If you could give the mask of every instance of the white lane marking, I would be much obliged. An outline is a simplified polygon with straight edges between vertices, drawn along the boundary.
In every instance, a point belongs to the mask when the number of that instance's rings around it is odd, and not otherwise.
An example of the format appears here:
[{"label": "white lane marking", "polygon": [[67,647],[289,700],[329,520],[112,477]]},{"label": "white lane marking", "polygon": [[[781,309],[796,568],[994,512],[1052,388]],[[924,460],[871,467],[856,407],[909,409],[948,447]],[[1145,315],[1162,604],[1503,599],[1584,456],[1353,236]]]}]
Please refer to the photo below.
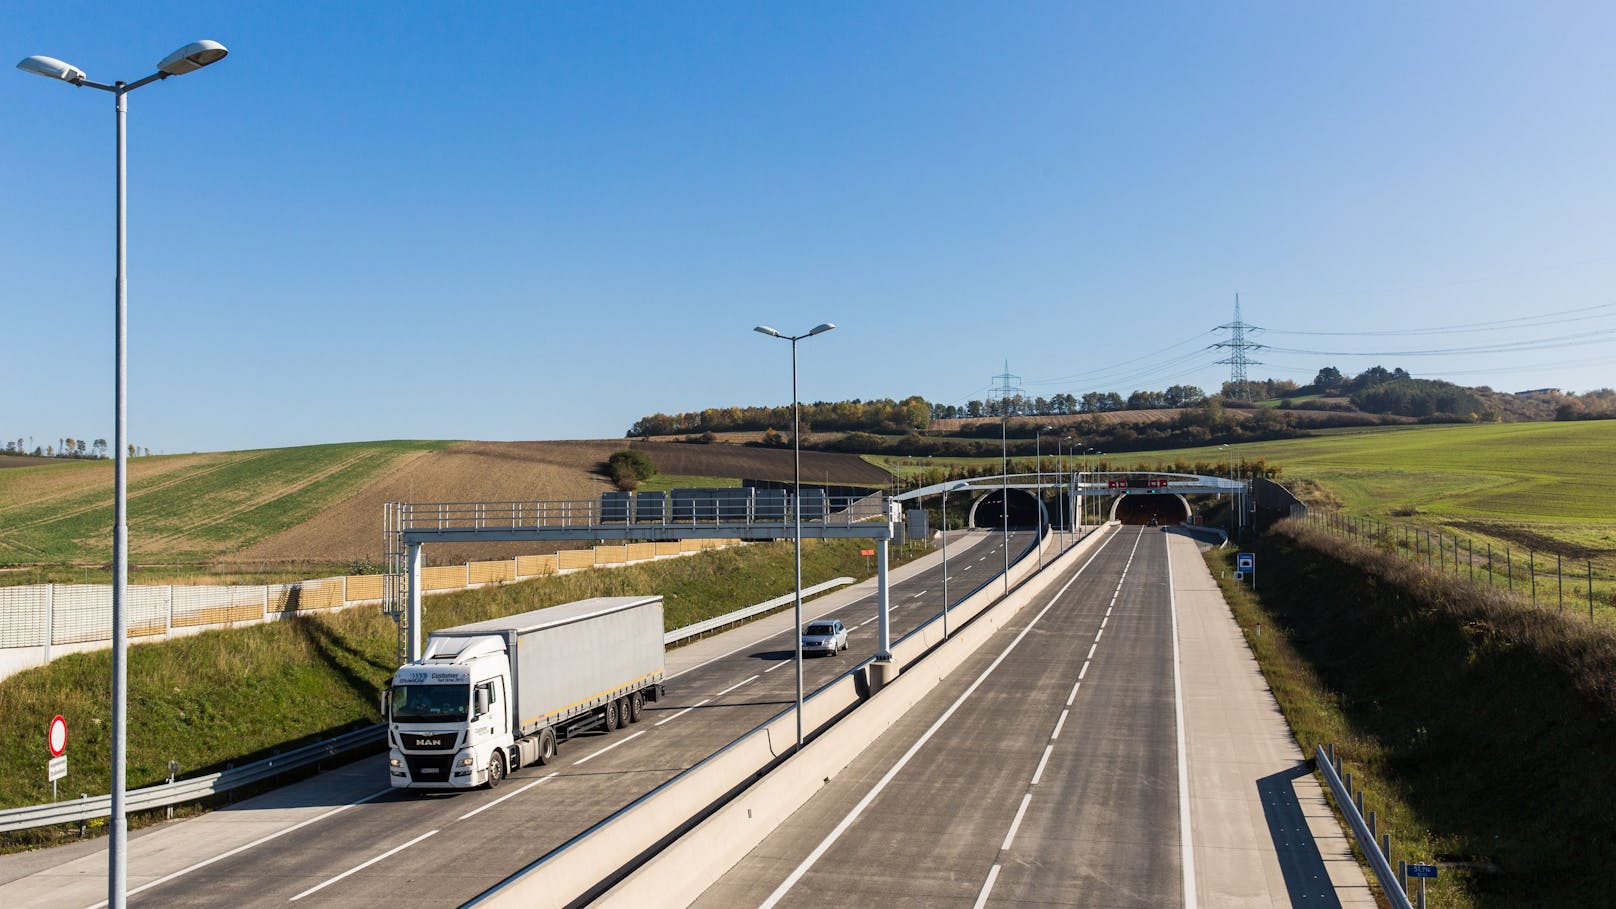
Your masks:
[{"label": "white lane marking", "polygon": [[1001,851],[1008,851],[1030,804],[1032,795],[1030,792],[1025,795],[1009,829],[1006,837],[1001,847]]},{"label": "white lane marking", "polygon": [[625,737],[610,745],[606,746],[575,762],[574,766],[580,765],[612,750],[644,734],[647,730],[642,730]]},{"label": "white lane marking", "polygon": [[499,798],[460,816],[457,820],[465,820],[474,816],[507,800],[523,793],[555,777],[560,771],[556,771],[549,774]]},{"label": "white lane marking", "polygon": [[1108,622],[1109,616],[1110,615],[1106,615],[1108,616],[1102,617],[1102,621],[1099,627],[1103,630]]},{"label": "white lane marking", "polygon": [[859,629],[864,627],[872,622],[877,620],[873,618],[852,627]]},{"label": "white lane marking", "polygon": [[760,677],[761,673],[758,673],[717,693],[714,697],[721,697],[728,693],[753,681]]},{"label": "white lane marking", "polygon": [[330,885],[340,881],[419,842],[436,834],[439,830],[432,830],[375,857],[292,897],[288,901],[297,901]]},{"label": "white lane marking", "polygon": [[[1069,708],[1063,710],[1059,717],[1056,725],[1051,735],[1051,741],[1057,740],[1064,724],[1068,717],[1070,711]],[[1074,687],[1074,697],[1076,690]]]},{"label": "white lane marking", "polygon": [[[172,880],[189,873],[263,844],[356,806],[370,801],[392,791],[392,787],[388,787],[345,805],[340,806],[316,816],[297,823],[278,831],[210,858],[181,869],[128,891],[128,895],[134,895]],[[101,909],[107,905],[107,901],[101,901],[88,909]]]},{"label": "white lane marking", "polygon": [[1189,795],[1186,740],[1181,675],[1181,667],[1176,600],[1173,588],[1171,546],[1167,545],[1168,586],[1173,646],[1173,673],[1175,704],[1175,728],[1177,743],[1177,778],[1179,794],[1179,815],[1181,846],[1182,888],[1185,909],[1197,909],[1192,826]]},{"label": "white lane marking", "polygon": [[914,594],[910,599],[917,599],[924,595],[929,591],[923,590],[918,593]]},{"label": "white lane marking", "polygon": [[1096,645],[1103,634],[1104,630],[1102,626],[1097,632],[1095,639]]},{"label": "white lane marking", "polygon": [[1090,651],[1085,659],[1085,664],[1089,661],[1091,661],[1097,649],[1097,643],[1091,645]]},{"label": "white lane marking", "polygon": [[1112,612],[1112,607],[1108,607],[1105,614],[1105,618],[1109,618]]},{"label": "white lane marking", "polygon": [[[758,909],[772,909],[851,826],[913,758],[1008,657],[1108,545],[1109,539],[1098,547],[1088,560],[1050,600],[1047,604],[925,732],[919,737],[835,827],[760,905]],[[996,874],[996,870],[990,876],[990,881]]]},{"label": "white lane marking", "polygon": [[713,698],[708,698],[681,710],[652,725],[659,726],[669,722],[711,701]]},{"label": "white lane marking", "polygon": [[967,565],[961,570],[966,571],[970,570],[973,566],[969,565]]},{"label": "white lane marking", "polygon": [[794,660],[781,660],[774,665],[762,671],[764,674],[789,665],[794,665]]},{"label": "white lane marking", "polygon": [[[785,630],[771,633],[711,658],[705,661],[664,677],[665,682],[703,667],[741,651],[761,644],[773,638],[790,634],[789,630]],[[813,618],[821,618],[843,610],[873,595],[873,593],[867,593],[842,605],[830,609]],[[820,601],[814,600],[816,605]]]},{"label": "white lane marking", "polygon": [[973,905],[973,909],[983,909],[990,894],[1000,870],[1000,865],[996,864],[991,868],[983,887],[976,901]]},{"label": "white lane marking", "polygon": [[[1046,748],[1042,756],[1031,780],[1031,785],[1038,785],[1053,750],[1054,744],[1049,744]],[[1008,849],[1008,840],[1006,847]]]},{"label": "white lane marking", "polygon": [[1082,681],[1078,681],[1074,685],[1066,702],[1066,707],[1070,708],[1074,702]]},{"label": "white lane marking", "polygon": [[1079,682],[1083,680],[1089,667],[1090,663],[1086,660],[1080,670],[1078,678]]}]

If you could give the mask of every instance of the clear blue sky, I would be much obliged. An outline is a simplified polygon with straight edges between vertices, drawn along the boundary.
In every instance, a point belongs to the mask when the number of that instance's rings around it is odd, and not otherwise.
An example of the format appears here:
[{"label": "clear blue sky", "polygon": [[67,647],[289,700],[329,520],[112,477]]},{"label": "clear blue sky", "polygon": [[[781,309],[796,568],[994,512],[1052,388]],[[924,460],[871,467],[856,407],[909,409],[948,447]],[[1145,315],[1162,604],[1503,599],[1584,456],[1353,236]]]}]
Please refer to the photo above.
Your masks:
[{"label": "clear blue sky", "polygon": [[[94,3],[8,1],[0,34],[7,65],[33,53],[63,58],[102,81],[142,77],[172,48],[205,36],[231,48],[223,63],[130,95],[131,439],[156,451],[212,450],[376,438],[533,439],[619,436],[642,413],[789,401],[788,347],[749,331],[758,322],[795,332],[832,320],[840,330],[802,344],[802,395],[808,400],[917,394],[948,403],[982,395],[1006,360],[1032,394],[1220,384],[1211,328],[1230,320],[1234,292],[1272,346],[1337,354],[1260,351],[1251,374],[1308,380],[1324,364],[1352,373],[1375,363],[1507,390],[1544,386],[1583,390],[1616,383],[1616,91],[1616,5],[1608,3],[505,3]],[[7,69],[0,74],[0,297],[6,331],[0,438],[112,437],[112,97]],[[1584,345],[1436,356],[1395,354],[1570,335]],[[1407,335],[1407,331],[1607,307],[1503,330]],[[1386,336],[1287,336],[1283,331],[1405,332]]]}]

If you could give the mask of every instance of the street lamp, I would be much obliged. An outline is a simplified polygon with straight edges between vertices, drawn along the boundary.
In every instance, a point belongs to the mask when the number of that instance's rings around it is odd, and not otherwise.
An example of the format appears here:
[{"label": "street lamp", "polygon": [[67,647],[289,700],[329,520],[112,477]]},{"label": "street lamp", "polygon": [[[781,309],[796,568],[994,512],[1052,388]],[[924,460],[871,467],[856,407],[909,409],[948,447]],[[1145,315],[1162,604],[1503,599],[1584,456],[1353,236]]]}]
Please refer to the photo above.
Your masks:
[{"label": "street lamp", "polygon": [[127,863],[127,824],[125,803],[127,702],[126,683],[127,618],[125,612],[128,579],[126,507],[127,503],[126,362],[127,345],[126,146],[127,93],[147,84],[198,70],[226,57],[228,50],[220,43],[205,39],[183,46],[158,62],[157,72],[129,84],[122,81],[107,84],[90,81],[82,69],[48,56],[29,56],[16,65],[23,71],[114,94],[116,117],[115,440],[115,470],[113,552],[112,732],[108,902],[111,909],[123,909],[126,903]]},{"label": "street lamp", "polygon": [[943,596],[944,600],[943,615],[943,628],[945,641],[949,636],[948,616],[950,603],[948,588],[949,573],[948,568],[948,555],[947,551],[948,525],[947,496],[951,490],[969,487],[969,482],[961,480],[944,486],[943,493],[942,524],[942,532]]},{"label": "street lamp", "polygon": [[800,403],[798,399],[797,345],[800,340],[833,330],[836,326],[832,323],[822,323],[803,335],[788,336],[769,326],[757,325],[753,331],[790,342],[792,354],[794,488],[793,514],[795,523],[794,542],[794,561],[795,581],[793,638],[796,681],[796,742],[799,749],[804,742],[803,722],[802,601],[801,528],[800,419]]},{"label": "street lamp", "polygon": [[1036,544],[1038,548],[1040,571],[1043,563],[1042,554],[1042,523],[1044,511],[1042,490],[1041,434],[1045,431],[1053,431],[1053,426],[1045,425],[1035,430],[1035,485],[1039,507],[1036,517],[1039,523]]}]

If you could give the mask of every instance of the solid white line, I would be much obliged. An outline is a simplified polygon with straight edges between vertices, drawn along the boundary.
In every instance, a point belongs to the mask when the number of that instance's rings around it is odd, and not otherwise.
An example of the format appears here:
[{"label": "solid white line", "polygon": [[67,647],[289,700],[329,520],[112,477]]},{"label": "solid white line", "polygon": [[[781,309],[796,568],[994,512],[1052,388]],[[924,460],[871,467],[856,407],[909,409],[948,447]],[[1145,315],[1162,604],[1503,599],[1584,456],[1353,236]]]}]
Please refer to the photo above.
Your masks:
[{"label": "solid white line", "polygon": [[1184,909],[1197,909],[1192,825],[1188,779],[1187,753],[1181,675],[1181,666],[1176,599],[1173,589],[1171,548],[1169,543],[1167,547],[1168,586],[1173,642],[1173,673],[1175,704],[1175,727],[1177,743],[1177,776],[1179,795],[1179,812]]},{"label": "solid white line", "polygon": [[672,715],[652,725],[659,726],[678,718],[696,708],[704,705],[713,699],[709,698],[695,704],[690,707],[685,708]]},{"label": "solid white line", "polygon": [[996,864],[992,866],[981,891],[976,901],[973,905],[973,909],[983,909],[990,894],[997,877],[1000,870],[1000,865]]},{"label": "solid white line", "polygon": [[[1057,740],[1063,726],[1069,715],[1069,709],[1064,709],[1059,717],[1056,725],[1051,735],[1051,741]],[[1076,690],[1074,686],[1074,697]]]},{"label": "solid white line", "polygon": [[460,816],[457,820],[465,820],[474,816],[507,800],[525,792],[556,776],[560,771],[556,771],[549,774],[499,798]]},{"label": "solid white line", "polygon": [[1046,748],[1035,771],[1031,781],[1031,785],[1038,785],[1052,752],[1054,746],[1050,743]]},{"label": "solid white line", "polygon": [[[135,888],[128,890],[128,895],[134,895],[224,859],[228,858],[351,808],[370,801],[392,791],[392,787],[388,787],[350,803],[297,823],[278,831],[210,858],[181,869]],[[88,909],[101,909],[107,905],[107,901],[101,901]]]},{"label": "solid white line", "polygon": [[760,905],[758,909],[772,909],[851,826],[866,809],[952,716],[1008,657],[1100,554],[1109,542],[1099,545],[1090,558],[988,666],[924,733],[919,737],[835,827]]},{"label": "solid white line", "polygon": [[1008,851],[1023,819],[1032,797],[1030,792],[1025,795],[1009,829],[1006,837],[1001,847],[1001,851]]},{"label": "solid white line", "polygon": [[620,746],[644,734],[647,730],[642,730],[623,738],[612,744],[602,748],[595,752],[575,762],[574,766],[580,765]]},{"label": "solid white line", "polygon": [[438,830],[432,830],[346,871],[292,897],[288,901],[296,901],[320,890],[391,856],[439,832]]},{"label": "solid white line", "polygon": [[726,694],[755,680],[760,677],[761,673],[758,673],[717,693],[714,697],[721,697]]}]

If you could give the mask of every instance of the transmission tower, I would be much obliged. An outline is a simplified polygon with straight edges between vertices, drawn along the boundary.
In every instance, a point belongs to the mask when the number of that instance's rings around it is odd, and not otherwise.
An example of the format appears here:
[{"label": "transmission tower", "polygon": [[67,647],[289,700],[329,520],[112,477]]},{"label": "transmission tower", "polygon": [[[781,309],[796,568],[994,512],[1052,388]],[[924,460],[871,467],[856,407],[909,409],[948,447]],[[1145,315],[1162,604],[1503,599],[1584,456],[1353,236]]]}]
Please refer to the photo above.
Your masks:
[{"label": "transmission tower", "polygon": [[1247,368],[1251,365],[1262,365],[1261,361],[1249,359],[1248,352],[1262,349],[1266,346],[1248,339],[1247,334],[1262,331],[1260,327],[1250,325],[1242,320],[1239,297],[1236,293],[1233,322],[1218,326],[1215,330],[1226,330],[1231,332],[1230,340],[1213,343],[1212,348],[1228,348],[1231,355],[1215,362],[1215,365],[1229,365],[1232,399],[1244,401],[1250,401]]},{"label": "transmission tower", "polygon": [[1021,394],[1023,390],[1020,385],[1020,376],[1008,374],[1008,363],[1006,359],[1004,373],[993,377],[995,384],[991,389],[992,394],[1001,400],[1002,412],[1004,416],[1008,417],[1011,397]]}]

